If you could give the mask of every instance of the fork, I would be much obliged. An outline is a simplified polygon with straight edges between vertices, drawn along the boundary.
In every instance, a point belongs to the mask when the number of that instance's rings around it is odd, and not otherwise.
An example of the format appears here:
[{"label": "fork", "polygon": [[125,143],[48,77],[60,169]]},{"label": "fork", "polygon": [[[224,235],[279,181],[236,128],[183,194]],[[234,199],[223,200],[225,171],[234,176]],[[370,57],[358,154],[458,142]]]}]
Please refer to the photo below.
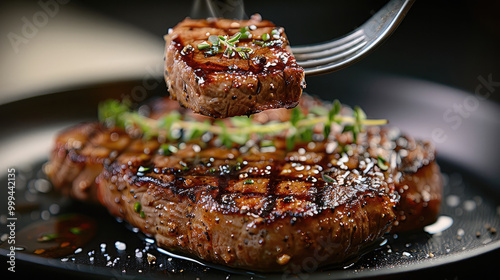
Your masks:
[{"label": "fork", "polygon": [[[362,25],[350,33],[342,37],[327,42],[303,46],[292,46],[292,51],[299,65],[303,67],[307,76],[311,76],[329,73],[351,65],[365,57],[371,52],[385,39],[395,30],[413,4],[415,0],[391,0]],[[231,18],[246,18],[243,0],[194,0],[194,4],[191,13],[192,18],[220,17]]]},{"label": "fork", "polygon": [[324,43],[302,46],[292,47],[292,51],[299,65],[303,67],[307,76],[311,76],[324,74],[339,70],[353,64],[365,57],[375,49],[385,39],[395,30],[406,14],[415,0],[391,0],[362,25],[350,33],[342,37]]}]

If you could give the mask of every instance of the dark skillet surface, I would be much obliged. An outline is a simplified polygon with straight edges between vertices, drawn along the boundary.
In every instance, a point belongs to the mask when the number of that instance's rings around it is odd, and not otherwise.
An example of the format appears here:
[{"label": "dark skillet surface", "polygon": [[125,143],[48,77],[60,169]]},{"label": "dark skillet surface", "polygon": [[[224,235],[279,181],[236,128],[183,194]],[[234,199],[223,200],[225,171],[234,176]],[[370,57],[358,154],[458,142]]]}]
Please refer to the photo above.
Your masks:
[{"label": "dark skillet surface", "polygon": [[[364,82],[356,83],[347,80],[334,86],[321,85],[331,93],[322,92],[322,97],[336,96],[343,102],[350,105],[360,104],[371,118],[383,117],[410,134],[432,139],[432,129],[439,128],[446,132],[449,137],[442,143],[437,143],[439,153],[438,157],[447,181],[441,215],[453,218],[454,224],[439,235],[432,236],[424,232],[387,236],[387,242],[377,250],[367,254],[347,268],[316,269],[313,262],[305,266],[310,272],[299,275],[299,279],[314,279],[376,277],[423,277],[440,279],[458,277],[487,275],[495,271],[490,261],[499,257],[500,235],[489,232],[487,225],[500,230],[500,191],[499,176],[494,166],[499,150],[496,140],[500,131],[498,106],[483,99],[456,130],[441,116],[452,104],[465,102],[466,94],[448,87],[408,78],[359,73],[359,78]],[[47,259],[21,253],[17,254],[17,271],[15,276],[31,277],[46,273],[56,276],[77,278],[81,277],[126,278],[181,278],[254,279],[260,277],[243,271],[230,272],[175,258],[162,254],[140,234],[135,234],[126,223],[120,223],[110,216],[105,209],[65,199],[51,191],[44,193],[34,188],[36,180],[45,178],[39,170],[45,158],[32,158],[29,163],[17,168],[17,202],[21,204],[28,198],[33,199],[35,206],[24,212],[18,211],[18,229],[40,219],[43,215],[56,216],[66,213],[80,213],[95,219],[98,225],[97,234],[79,253],[55,259]],[[0,106],[1,143],[9,142],[10,136],[23,135],[29,139],[31,133],[64,123],[95,119],[98,100],[130,93],[136,82],[101,85],[68,92],[41,96]],[[293,279],[289,274],[263,275],[272,279]],[[150,266],[146,259],[147,252],[157,257],[156,265]],[[115,248],[115,241],[125,242],[127,249],[121,252]],[[151,95],[161,95],[165,90],[160,85]],[[60,205],[53,215],[49,207],[54,204]],[[7,251],[1,249],[3,267]],[[2,195],[0,205],[6,205],[6,197]],[[6,215],[6,207],[1,207],[0,215]],[[6,226],[2,224],[0,236],[6,232]],[[101,252],[101,244],[106,244],[105,250]],[[6,194],[5,183],[1,191]],[[0,273],[6,273],[6,267]]]}]

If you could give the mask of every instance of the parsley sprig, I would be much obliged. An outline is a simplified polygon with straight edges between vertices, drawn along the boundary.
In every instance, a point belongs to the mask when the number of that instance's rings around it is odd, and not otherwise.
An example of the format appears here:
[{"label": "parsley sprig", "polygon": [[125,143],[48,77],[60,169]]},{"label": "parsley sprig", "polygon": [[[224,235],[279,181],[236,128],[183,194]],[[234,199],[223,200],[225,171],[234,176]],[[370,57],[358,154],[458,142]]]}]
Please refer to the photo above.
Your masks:
[{"label": "parsley sprig", "polygon": [[323,124],[323,133],[326,139],[330,136],[332,124],[343,126],[342,132],[351,132],[355,143],[359,133],[364,131],[364,126],[383,125],[388,121],[383,119],[368,120],[365,114],[359,107],[355,107],[352,115],[341,115],[342,106],[337,99],[330,110],[324,107],[312,107],[306,116],[300,108],[292,108],[290,120],[284,122],[272,121],[264,124],[252,121],[252,117],[240,116],[229,118],[229,123],[221,120],[200,122],[196,120],[182,117],[179,112],[173,111],[158,119],[152,119],[130,110],[130,104],[126,102],[120,102],[116,100],[107,100],[99,105],[99,120],[109,126],[116,126],[126,129],[139,129],[145,139],[161,135],[169,139],[178,139],[182,137],[185,140],[198,139],[207,132],[217,136],[223,145],[229,148],[235,144],[244,145],[255,134],[264,142],[264,135],[276,135],[282,132],[286,139],[287,149],[291,150],[297,142],[313,140],[314,129],[319,124]]},{"label": "parsley sprig", "polygon": [[229,58],[234,56],[236,52],[242,59],[249,59],[249,54],[253,52],[252,48],[244,47],[238,47],[236,46],[242,36],[242,32],[236,32],[233,36],[229,37],[226,35],[211,35],[208,37],[208,41],[209,42],[205,41],[197,45],[198,50],[205,50],[204,52],[206,56],[214,55],[222,52],[224,56]]}]

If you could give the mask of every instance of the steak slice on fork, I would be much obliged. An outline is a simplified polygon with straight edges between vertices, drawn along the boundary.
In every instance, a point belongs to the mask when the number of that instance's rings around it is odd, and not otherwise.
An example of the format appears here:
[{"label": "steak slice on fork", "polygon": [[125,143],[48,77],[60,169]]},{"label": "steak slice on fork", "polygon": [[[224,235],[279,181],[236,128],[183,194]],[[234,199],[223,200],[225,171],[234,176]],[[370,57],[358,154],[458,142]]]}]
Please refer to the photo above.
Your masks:
[{"label": "steak slice on fork", "polygon": [[[170,96],[184,106],[198,113],[216,118],[222,118],[240,115],[248,115],[269,109],[278,108],[292,108],[298,104],[305,82],[303,69],[296,63],[283,28],[277,27],[269,21],[261,19],[260,15],[255,15],[249,20],[209,19],[195,20],[187,18],[174,27],[165,38],[166,42],[165,61],[165,78]],[[220,53],[214,52],[209,55],[206,49],[198,49],[198,45],[204,43],[210,45],[208,39],[210,35],[225,36],[229,38],[247,27],[245,38],[240,37],[235,47],[248,49],[240,56],[238,52],[224,53],[225,45],[218,46]]]}]

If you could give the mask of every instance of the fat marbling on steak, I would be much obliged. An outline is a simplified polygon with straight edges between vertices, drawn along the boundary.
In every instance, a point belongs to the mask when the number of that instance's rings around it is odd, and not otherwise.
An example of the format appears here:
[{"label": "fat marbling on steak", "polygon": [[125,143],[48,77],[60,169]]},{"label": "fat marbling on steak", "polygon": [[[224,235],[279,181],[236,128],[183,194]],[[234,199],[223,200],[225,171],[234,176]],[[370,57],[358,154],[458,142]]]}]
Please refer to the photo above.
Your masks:
[{"label": "fat marbling on steak", "polygon": [[[356,144],[348,133],[335,132],[335,140],[299,143],[291,150],[286,149],[285,140],[279,136],[274,137],[274,147],[270,148],[251,141],[244,145],[234,144],[230,149],[217,143],[217,138],[205,141],[157,140],[132,137],[120,128],[109,128],[97,123],[84,123],[64,131],[57,137],[50,163],[44,168],[57,189],[81,200],[99,201],[114,215],[123,218],[155,239],[160,247],[188,254],[209,261],[234,267],[263,271],[275,271],[301,267],[308,258],[316,258],[319,266],[340,263],[353,256],[388,232],[418,229],[436,220],[441,198],[442,184],[433,146],[429,142],[416,140],[394,129],[374,127],[359,135]],[[175,102],[165,98],[154,103],[152,115],[159,115],[176,109],[183,115],[190,114],[191,118],[204,118],[185,109],[177,108]],[[254,117],[254,121],[265,122],[274,120],[285,121],[291,116],[288,109],[262,111]],[[305,96],[299,106],[304,113],[319,103]],[[388,159],[388,170],[382,170],[377,163],[378,155]],[[165,152],[164,145],[175,146],[174,152]]]},{"label": "fat marbling on steak", "polygon": [[[291,108],[297,105],[305,84],[304,77],[304,70],[297,64],[289,46],[288,40],[282,27],[277,27],[269,21],[261,19],[260,15],[254,15],[250,20],[208,19],[195,20],[187,18],[174,27],[165,38],[166,42],[165,65],[165,78],[170,96],[184,106],[198,113],[216,118],[222,118],[240,115],[248,115],[268,109],[279,108]],[[240,39],[236,46],[251,49],[246,60],[235,53],[231,56],[220,53],[213,55],[207,55],[205,50],[199,50],[197,46],[201,43],[206,42],[210,35],[232,36],[245,27],[252,27],[248,32],[252,35],[248,38]],[[263,33],[271,37],[266,41],[262,41]],[[262,46],[265,42],[270,46]],[[262,42],[257,44],[254,40]]]}]

